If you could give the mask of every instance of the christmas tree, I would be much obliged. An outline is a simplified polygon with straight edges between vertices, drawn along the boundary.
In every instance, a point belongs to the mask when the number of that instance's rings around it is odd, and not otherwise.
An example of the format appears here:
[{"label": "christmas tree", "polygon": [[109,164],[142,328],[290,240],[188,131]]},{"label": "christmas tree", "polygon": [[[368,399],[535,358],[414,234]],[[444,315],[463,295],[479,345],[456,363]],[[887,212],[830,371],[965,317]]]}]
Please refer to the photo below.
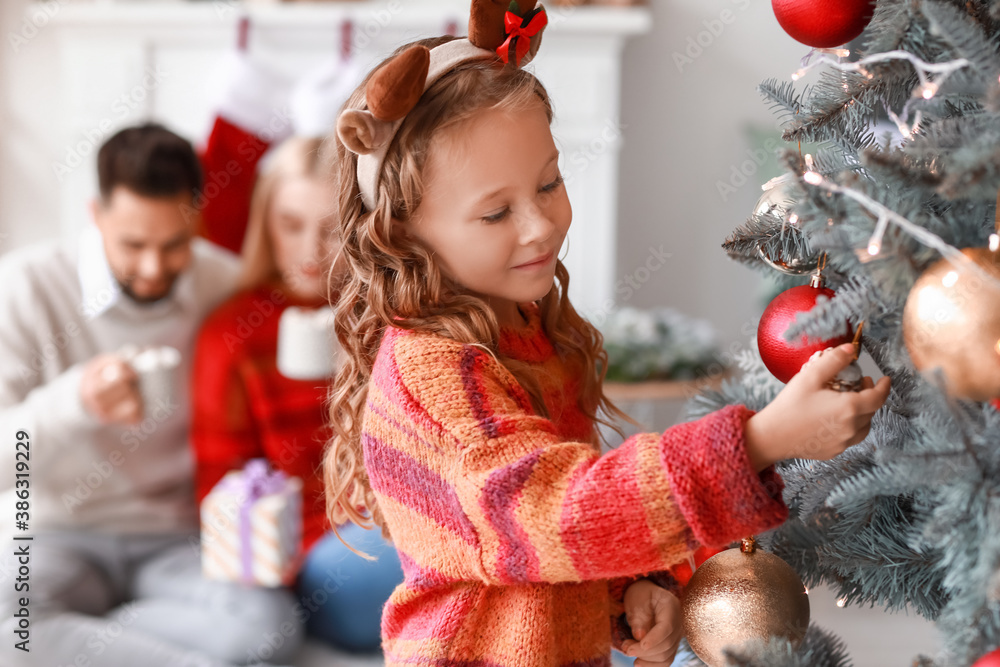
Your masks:
[{"label": "christmas tree", "polygon": [[[831,462],[789,461],[779,465],[791,516],[782,528],[759,538],[762,546],[789,562],[808,587],[826,583],[847,603],[913,610],[937,623],[944,644],[935,656],[900,656],[900,663],[939,667],[1000,664],[983,657],[1000,647],[1000,411],[988,399],[1000,396],[1000,353],[995,326],[1000,309],[995,215],[1000,173],[1000,0],[878,0],[870,22],[850,50],[822,49],[811,52],[801,66],[815,82],[806,87],[793,80],[770,80],[759,89],[780,116],[788,148],[780,155],[786,170],[778,206],[761,206],[723,245],[735,259],[776,277],[783,289],[806,281],[801,274],[818,266],[835,295],[798,316],[784,334],[786,341],[833,339],[863,324],[861,344],[868,361],[892,379],[892,396],[875,418],[868,439]],[[814,626],[799,647],[779,638],[729,652],[729,664],[766,667],[851,665],[848,646]],[[692,419],[731,403],[761,410],[782,387],[756,353],[742,358],[743,377],[696,398],[687,409]],[[801,153],[800,143],[822,146],[813,154]],[[983,248],[976,255],[958,252],[967,248]]]}]

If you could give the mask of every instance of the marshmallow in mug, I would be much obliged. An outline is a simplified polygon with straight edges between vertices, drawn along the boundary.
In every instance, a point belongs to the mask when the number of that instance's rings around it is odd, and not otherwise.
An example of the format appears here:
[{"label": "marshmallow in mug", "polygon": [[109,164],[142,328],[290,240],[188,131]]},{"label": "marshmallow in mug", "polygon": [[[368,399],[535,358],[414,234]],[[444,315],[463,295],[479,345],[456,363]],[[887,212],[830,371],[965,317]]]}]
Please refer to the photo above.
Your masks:
[{"label": "marshmallow in mug", "polygon": [[294,379],[317,379],[330,377],[337,371],[336,352],[339,348],[333,333],[334,310],[328,305],[317,309],[306,309],[290,306],[282,313],[279,323],[277,361],[277,368],[282,375]]}]

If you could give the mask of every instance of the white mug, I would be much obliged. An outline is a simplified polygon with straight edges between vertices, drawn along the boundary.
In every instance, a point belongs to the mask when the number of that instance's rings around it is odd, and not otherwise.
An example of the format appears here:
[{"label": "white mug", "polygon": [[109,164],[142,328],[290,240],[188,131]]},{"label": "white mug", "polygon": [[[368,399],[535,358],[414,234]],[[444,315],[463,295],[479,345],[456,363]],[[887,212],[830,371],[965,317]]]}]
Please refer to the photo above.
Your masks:
[{"label": "white mug", "polygon": [[277,367],[281,374],[289,378],[302,380],[328,378],[337,371],[336,359],[338,347],[333,331],[334,311],[328,305],[314,310],[290,306],[283,312],[279,321]]},{"label": "white mug", "polygon": [[137,374],[138,378],[139,391],[142,397],[144,416],[150,416],[156,408],[170,410],[176,397],[177,375],[181,360],[180,352],[175,348],[168,346],[141,348],[127,347],[121,355]]}]

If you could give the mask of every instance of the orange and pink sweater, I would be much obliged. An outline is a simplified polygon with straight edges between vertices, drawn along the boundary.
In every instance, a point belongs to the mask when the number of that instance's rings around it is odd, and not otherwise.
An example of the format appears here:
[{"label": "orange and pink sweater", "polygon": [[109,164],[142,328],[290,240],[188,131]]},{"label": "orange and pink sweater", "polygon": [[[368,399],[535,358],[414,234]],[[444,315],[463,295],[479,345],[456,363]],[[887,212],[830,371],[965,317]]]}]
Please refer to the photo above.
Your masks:
[{"label": "orange and pink sweater", "polygon": [[405,578],[384,607],[382,629],[386,665],[429,665],[448,667],[600,666],[610,664],[610,649],[621,641],[622,594],[626,585],[647,573],[660,572],[685,561],[700,547],[715,547],[780,525],[788,514],[780,495],[784,484],[772,468],[758,475],[752,470],[744,448],[743,427],[752,413],[743,406],[731,406],[695,422],[678,425],[661,434],[637,434],[603,456],[593,436],[592,423],[575,407],[577,381],[567,370],[542,327],[537,304],[521,306],[530,322],[524,328],[502,330],[500,346],[505,354],[536,365],[550,419],[539,416],[511,374],[483,349],[430,334],[387,328],[374,365],[363,422],[362,441],[367,472],[403,565]]}]

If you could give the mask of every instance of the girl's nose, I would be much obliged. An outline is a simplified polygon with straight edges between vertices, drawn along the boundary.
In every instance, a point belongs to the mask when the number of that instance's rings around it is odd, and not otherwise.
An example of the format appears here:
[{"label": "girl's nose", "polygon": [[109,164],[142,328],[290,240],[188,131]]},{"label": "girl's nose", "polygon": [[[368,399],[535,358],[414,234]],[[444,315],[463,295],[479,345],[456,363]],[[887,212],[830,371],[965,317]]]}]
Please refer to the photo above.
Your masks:
[{"label": "girl's nose", "polygon": [[536,205],[532,205],[521,218],[520,230],[521,242],[526,245],[531,243],[535,243],[547,240],[555,232],[555,225],[542,208]]}]

